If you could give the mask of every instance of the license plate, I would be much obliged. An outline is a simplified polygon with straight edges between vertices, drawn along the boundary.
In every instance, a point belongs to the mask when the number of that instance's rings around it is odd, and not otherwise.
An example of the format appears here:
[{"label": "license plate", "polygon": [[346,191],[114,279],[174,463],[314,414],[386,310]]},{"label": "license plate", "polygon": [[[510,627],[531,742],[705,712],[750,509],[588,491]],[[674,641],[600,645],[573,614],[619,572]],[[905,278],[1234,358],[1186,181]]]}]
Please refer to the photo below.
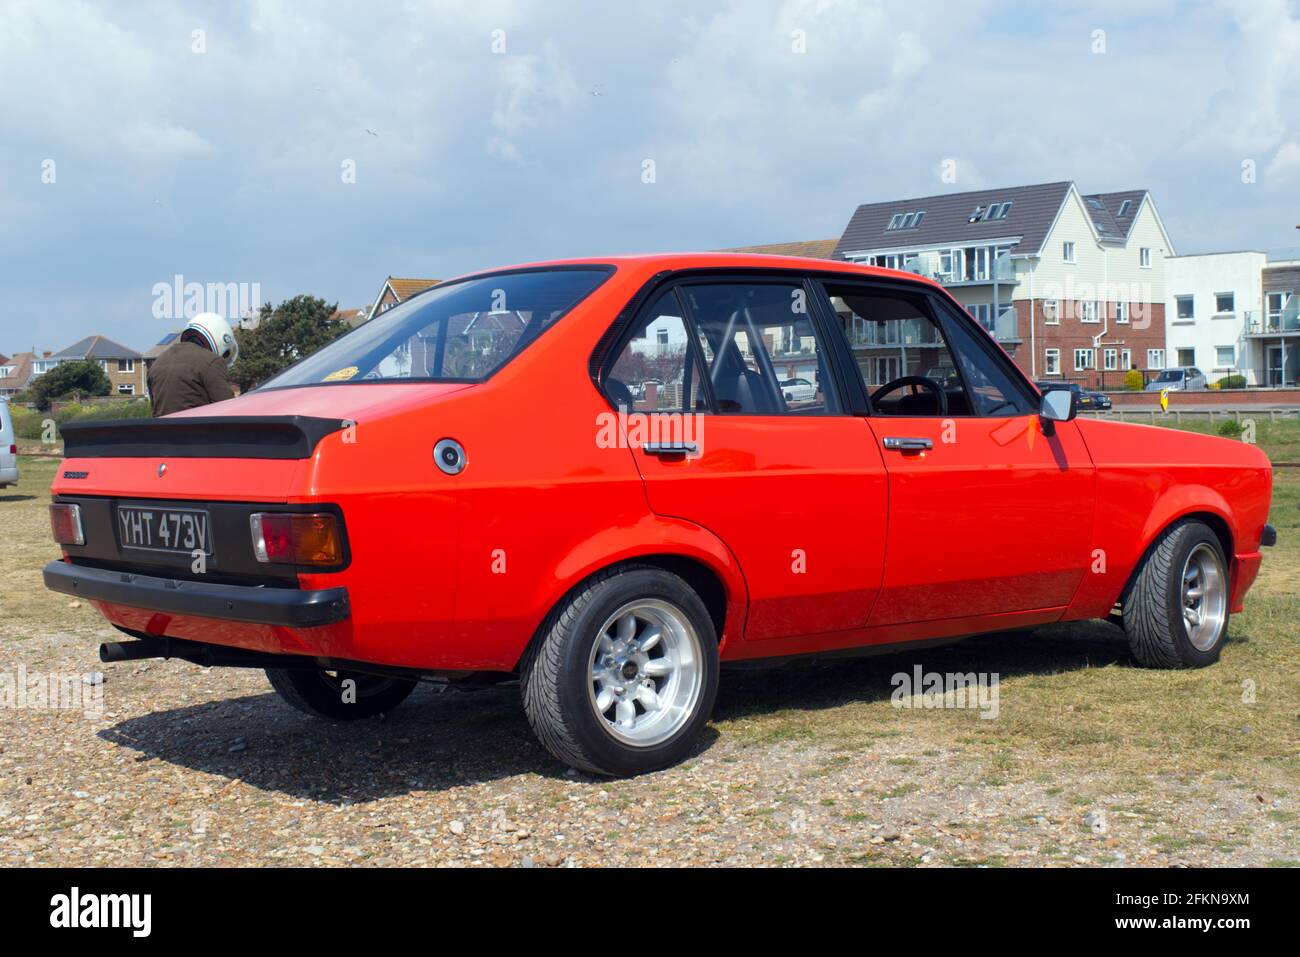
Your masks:
[{"label": "license plate", "polygon": [[208,514],[205,510],[149,507],[119,507],[117,511],[120,541],[124,548],[174,553],[192,556],[196,550],[210,557],[213,553]]}]

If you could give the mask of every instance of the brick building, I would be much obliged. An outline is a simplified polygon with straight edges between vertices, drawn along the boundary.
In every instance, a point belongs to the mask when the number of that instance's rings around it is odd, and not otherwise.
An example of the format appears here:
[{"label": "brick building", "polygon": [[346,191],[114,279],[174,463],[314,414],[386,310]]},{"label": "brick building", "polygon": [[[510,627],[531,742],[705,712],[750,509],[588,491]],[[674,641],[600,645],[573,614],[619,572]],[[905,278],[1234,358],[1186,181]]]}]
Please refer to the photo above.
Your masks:
[{"label": "brick building", "polygon": [[98,362],[107,374],[111,384],[110,394],[126,396],[147,394],[144,356],[135,350],[115,342],[101,335],[91,335],[69,347],[37,362],[42,373],[64,362],[85,360]]},{"label": "brick building", "polygon": [[996,338],[1031,378],[1073,380],[1092,387],[1119,387],[1128,368],[1152,372],[1166,367],[1164,260],[1175,251],[1148,191],[1140,190],[1083,195],[1071,181],[868,204],[858,207],[834,249],[832,257],[918,273],[942,282]]}]

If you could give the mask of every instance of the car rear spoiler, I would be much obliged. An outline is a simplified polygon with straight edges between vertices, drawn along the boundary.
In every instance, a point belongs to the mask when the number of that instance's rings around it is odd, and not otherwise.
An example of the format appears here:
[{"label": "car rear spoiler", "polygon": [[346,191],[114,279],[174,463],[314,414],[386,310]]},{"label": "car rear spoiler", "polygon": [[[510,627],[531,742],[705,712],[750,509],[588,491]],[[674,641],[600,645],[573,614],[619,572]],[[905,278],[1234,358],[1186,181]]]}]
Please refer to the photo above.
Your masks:
[{"label": "car rear spoiler", "polygon": [[324,436],[348,427],[351,423],[344,420],[292,415],[280,416],[190,416],[67,423],[60,428],[67,458],[148,457],[162,454],[179,458],[307,459]]}]

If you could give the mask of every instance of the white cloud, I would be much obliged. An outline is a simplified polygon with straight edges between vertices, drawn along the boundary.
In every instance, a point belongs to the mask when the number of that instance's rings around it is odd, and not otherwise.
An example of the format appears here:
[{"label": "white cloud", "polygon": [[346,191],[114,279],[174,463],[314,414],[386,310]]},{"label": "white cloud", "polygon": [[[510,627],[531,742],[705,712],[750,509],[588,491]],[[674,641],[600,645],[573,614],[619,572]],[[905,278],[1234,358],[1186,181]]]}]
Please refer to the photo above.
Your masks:
[{"label": "white cloud", "polygon": [[1267,168],[1266,175],[1266,182],[1270,185],[1287,183],[1296,178],[1300,173],[1300,143],[1290,142],[1285,144],[1279,149]]}]

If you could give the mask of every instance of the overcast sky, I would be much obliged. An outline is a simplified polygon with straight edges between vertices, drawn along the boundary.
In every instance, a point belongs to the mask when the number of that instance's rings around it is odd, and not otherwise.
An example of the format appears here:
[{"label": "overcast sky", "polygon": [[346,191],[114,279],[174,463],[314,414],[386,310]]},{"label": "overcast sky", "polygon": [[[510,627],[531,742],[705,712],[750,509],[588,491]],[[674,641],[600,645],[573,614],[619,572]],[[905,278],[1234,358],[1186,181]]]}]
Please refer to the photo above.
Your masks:
[{"label": "overcast sky", "polygon": [[[830,0],[635,3],[480,0],[469,2],[97,2],[5,0],[0,7],[0,350],[57,349],[97,331],[143,351],[177,323],[153,317],[154,287],[158,282],[257,283],[267,300],[310,292],[346,307],[369,304],[387,275],[441,278],[484,267],[562,256],[729,246],[838,236],[858,203],[985,187],[1073,179],[1084,192],[1149,187],[1179,252],[1295,246],[1300,237],[1300,9],[1284,0],[1207,3],[1104,1],[1083,12],[1043,3],[834,2]],[[956,161],[957,183],[940,182],[944,160]],[[1256,182],[1242,182],[1245,161],[1253,162]]]}]

